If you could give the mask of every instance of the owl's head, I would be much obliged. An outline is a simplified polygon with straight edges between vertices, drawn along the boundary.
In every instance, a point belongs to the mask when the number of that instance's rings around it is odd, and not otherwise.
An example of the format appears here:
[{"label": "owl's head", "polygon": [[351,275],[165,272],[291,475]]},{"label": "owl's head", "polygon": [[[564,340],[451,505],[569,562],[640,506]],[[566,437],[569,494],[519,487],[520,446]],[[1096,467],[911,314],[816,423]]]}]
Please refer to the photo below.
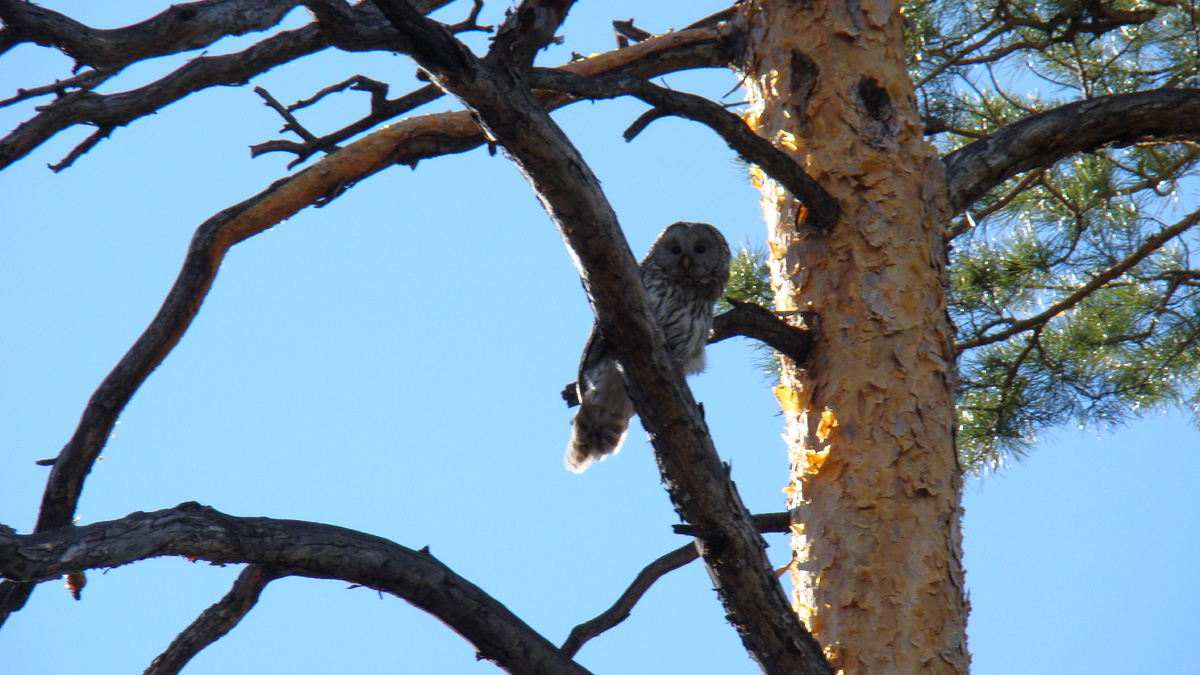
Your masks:
[{"label": "owl's head", "polygon": [[704,223],[676,222],[662,232],[651,248],[648,258],[671,279],[687,279],[705,282],[719,282],[723,285],[728,276],[731,258],[730,248],[722,234],[714,226]]}]

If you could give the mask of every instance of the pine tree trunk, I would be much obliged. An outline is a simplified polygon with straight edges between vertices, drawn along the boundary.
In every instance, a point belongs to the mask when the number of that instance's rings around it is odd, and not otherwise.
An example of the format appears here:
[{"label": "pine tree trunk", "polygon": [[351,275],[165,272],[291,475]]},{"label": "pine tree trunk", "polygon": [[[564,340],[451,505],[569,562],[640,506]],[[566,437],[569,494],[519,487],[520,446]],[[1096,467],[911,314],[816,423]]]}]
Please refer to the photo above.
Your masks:
[{"label": "pine tree trunk", "polygon": [[946,307],[947,259],[942,232],[947,219],[945,181],[937,154],[924,138],[903,53],[903,20],[898,6],[880,0],[760,0],[744,4],[739,20],[747,38],[744,72],[752,106],[748,121],[759,134],[788,149],[841,204],[842,218],[824,233],[804,224],[804,210],[779,186],[758,176],[768,226],[777,309],[814,313],[819,334],[812,361],[804,371],[787,364],[777,394],[785,413],[792,472],[789,491],[794,533],[796,608],[837,668],[848,674],[968,673],[965,627],[967,610],[961,561],[961,474],[954,451],[952,330]]}]

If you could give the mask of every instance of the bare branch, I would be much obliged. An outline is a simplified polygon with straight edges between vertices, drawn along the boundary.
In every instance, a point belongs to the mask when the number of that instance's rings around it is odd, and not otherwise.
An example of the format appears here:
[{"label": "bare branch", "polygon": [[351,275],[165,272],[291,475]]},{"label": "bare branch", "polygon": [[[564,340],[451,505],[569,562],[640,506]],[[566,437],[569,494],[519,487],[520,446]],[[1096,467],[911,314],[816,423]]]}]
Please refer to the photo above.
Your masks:
[{"label": "bare branch", "polygon": [[111,134],[115,127],[111,125],[106,125],[101,127],[77,146],[62,160],[55,164],[49,165],[50,169],[57,173],[70,166],[77,159],[88,151],[102,140],[106,138]]},{"label": "bare branch", "polygon": [[226,36],[234,36],[267,29],[279,23],[287,13],[300,4],[300,0],[211,0],[174,5],[148,20],[122,28],[106,30],[94,29],[57,12],[21,0],[0,0],[0,17],[7,31],[14,35],[10,46],[24,41],[58,49],[74,59],[80,65],[118,70],[138,61],[205,47]]},{"label": "bare branch", "polygon": [[18,89],[15,96],[0,101],[0,107],[5,107],[21,101],[51,94],[58,96],[66,95],[68,89],[91,90],[117,73],[116,69],[91,69],[77,75],[45,86],[28,89]]},{"label": "bare branch", "polygon": [[772,312],[754,303],[744,302],[728,297],[725,299],[733,308],[714,317],[713,333],[709,340],[710,344],[735,336],[742,336],[755,339],[773,348],[801,366],[809,360],[814,340],[814,335],[812,329],[795,326],[782,319]]},{"label": "bare branch", "polygon": [[167,555],[222,564],[245,563],[283,568],[287,573],[322,579],[339,579],[395,595],[435,616],[475,646],[478,658],[493,662],[511,673],[536,674],[588,673],[491,596],[458,575],[424,550],[416,551],[376,536],[330,525],[300,521],[234,517],[194,503],[184,503],[175,508],[148,513],[137,512],[121,519],[21,536],[0,527],[0,576],[27,583],[56,578],[67,572],[117,566],[149,558]]},{"label": "bare branch", "polygon": [[[572,658],[586,642],[621,623],[630,615],[632,609],[650,587],[662,576],[691,562],[700,556],[694,543],[689,543],[660,557],[643,569],[613,606],[598,616],[573,628],[560,650]],[[753,520],[759,532],[790,532],[790,513],[755,514]]]},{"label": "bare branch", "polygon": [[314,145],[318,143],[318,139],[300,123],[290,111],[281,104],[263,87],[255,87],[254,92],[264,99],[266,105],[276,111],[285,121],[285,125],[280,131],[290,131],[300,136],[307,144]]},{"label": "bare branch", "polygon": [[955,349],[960,353],[967,350],[1003,340],[1022,332],[1040,327],[1050,320],[1073,307],[1091,294],[1133,267],[1174,238],[1182,234],[1200,222],[1200,211],[1196,211],[1174,224],[1153,235],[1127,258],[1119,263],[1099,273],[1090,281],[1044,311],[1034,316],[1014,322],[1005,329],[992,334],[965,341],[957,344]]},{"label": "bare branch", "polygon": [[636,122],[624,135],[630,141],[649,121],[665,115],[679,116],[703,123],[718,133],[727,144],[746,160],[755,164],[790,191],[808,210],[807,224],[820,229],[831,227],[838,220],[840,208],[836,201],[790,157],[753,132],[742,119],[718,104],[696,95],[670,90],[633,76],[583,77],[558,70],[536,69],[531,76],[531,83],[538,88],[554,90],[592,99],[632,95],[656,107]]},{"label": "bare branch", "polygon": [[231,589],[221,600],[204,611],[199,617],[174,639],[165,651],[153,660],[143,675],[175,675],[200,651],[222,637],[235,627],[256,603],[262,591],[269,582],[291,573],[279,567],[251,564],[244,568]]},{"label": "bare branch", "polygon": [[670,552],[655,560],[642,570],[613,606],[593,619],[574,627],[561,649],[565,656],[574,657],[586,642],[621,623],[628,618],[634,606],[656,581],[663,576],[699,558],[699,554],[694,544],[689,543]]},{"label": "bare branch", "polygon": [[963,211],[988,191],[1016,174],[1033,169],[1048,167],[1064,157],[1109,145],[1127,144],[1145,138],[1200,138],[1200,89],[1159,89],[1143,92],[1099,97],[1065,105],[1009,125],[982,139],[969,144],[944,157],[952,210],[956,213]]},{"label": "bare branch", "polygon": [[[339,130],[318,138],[313,142],[300,143],[284,140],[269,141],[251,146],[252,158],[268,152],[283,151],[295,153],[298,157],[289,164],[288,169],[292,168],[317,152],[322,151],[332,152],[338,149],[338,143],[386,121],[442,97],[444,93],[434,85],[427,85],[398,99],[390,100],[384,97],[387,85],[357,76],[362,79],[350,88],[369,90],[372,95],[372,111],[369,115]],[[288,107],[290,111],[309,104],[324,93],[319,92],[316,96]],[[377,88],[375,84],[382,86],[382,92]]]},{"label": "bare branch", "polygon": [[[274,67],[322,50],[332,45],[348,51],[394,50],[398,35],[368,1],[352,6],[314,1],[309,4],[315,15],[333,12],[343,21],[327,24],[313,23],[299,29],[280,32],[243,51],[226,55],[197,57],[163,78],[134,90],[102,96],[87,89],[70,93],[40,108],[36,116],[20,125],[0,141],[0,170],[18,160],[58,133],[76,124],[89,124],[99,127],[120,127],[207,87],[241,85]],[[427,12],[446,4],[450,0],[419,0],[419,11]],[[4,7],[37,7],[31,3],[14,0],[0,0]],[[233,6],[251,0],[224,0],[216,4]],[[335,30],[339,27],[353,29]]]},{"label": "bare branch", "polygon": [[614,31],[617,35],[635,43],[650,38],[654,34],[638,28],[633,25],[634,21],[632,18],[627,21],[615,20],[612,23]]}]

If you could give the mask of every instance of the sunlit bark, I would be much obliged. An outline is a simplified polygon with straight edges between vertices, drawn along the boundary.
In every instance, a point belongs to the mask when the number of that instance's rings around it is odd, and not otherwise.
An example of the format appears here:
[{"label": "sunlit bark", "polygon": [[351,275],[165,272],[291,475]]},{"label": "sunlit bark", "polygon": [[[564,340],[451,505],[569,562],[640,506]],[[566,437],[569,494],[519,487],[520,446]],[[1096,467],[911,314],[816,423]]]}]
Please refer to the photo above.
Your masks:
[{"label": "sunlit bark", "polygon": [[806,370],[786,364],[777,394],[784,412],[792,471],[789,491],[794,533],[796,608],[837,668],[846,673],[965,673],[968,669],[960,530],[960,474],[954,452],[952,331],[946,308],[947,259],[942,234],[947,218],[945,180],[938,156],[924,138],[904,60],[900,7],[886,2],[841,1],[804,3],[763,0],[747,4],[739,19],[747,35],[745,74],[752,104],[749,121],[759,134],[788,149],[841,204],[841,218],[830,230],[813,229],[797,202],[773,181],[760,176],[778,309],[815,313],[819,332]]}]

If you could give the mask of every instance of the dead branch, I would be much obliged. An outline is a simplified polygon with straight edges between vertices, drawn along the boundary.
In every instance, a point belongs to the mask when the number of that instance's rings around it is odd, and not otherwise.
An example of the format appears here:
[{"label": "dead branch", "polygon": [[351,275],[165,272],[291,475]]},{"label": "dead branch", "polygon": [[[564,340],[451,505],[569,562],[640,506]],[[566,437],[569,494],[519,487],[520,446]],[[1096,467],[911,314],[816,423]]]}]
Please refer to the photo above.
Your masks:
[{"label": "dead branch", "polygon": [[1097,97],[1065,105],[1006,126],[949,154],[944,158],[951,206],[955,214],[962,212],[987,192],[1016,174],[1034,169],[1048,167],[1064,157],[1106,146],[1128,144],[1144,138],[1200,138],[1200,89],[1157,89],[1136,93]]},{"label": "dead branch", "polygon": [[[365,131],[383,122],[403,114],[443,96],[443,92],[435,85],[427,85],[398,99],[385,99],[387,85],[370,80],[358,76],[351,81],[361,79],[349,88],[371,91],[371,113],[365,117],[332,133],[317,138],[312,142],[307,141],[300,143],[287,140],[274,140],[251,146],[251,157],[271,152],[283,151],[295,153],[298,157],[287,166],[291,169],[317,152],[324,151],[331,152],[337,150],[340,142]],[[334,88],[330,87],[311,98],[288,107],[289,112],[309,104]]]},{"label": "dead branch", "polygon": [[717,132],[728,145],[744,159],[760,167],[765,173],[788,189],[806,207],[808,224],[819,229],[831,227],[839,217],[840,205],[790,157],[751,130],[741,118],[717,104],[702,97],[657,86],[645,79],[629,76],[583,77],[559,70],[535,69],[530,78],[534,87],[566,93],[582,98],[599,99],[631,95],[655,107],[636,121],[625,133],[626,140],[632,140],[651,120],[668,115],[678,116],[703,123]]},{"label": "dead branch", "polygon": [[0,0],[0,19],[4,24],[4,32],[13,36],[4,46],[28,42],[58,49],[75,60],[78,66],[119,70],[135,62],[205,47],[224,37],[269,29],[279,23],[287,13],[300,4],[300,0],[225,0],[184,3],[172,6],[152,18],[127,27],[107,30],[94,29],[58,12],[18,0]]},{"label": "dead branch", "polygon": [[173,640],[166,650],[152,661],[143,675],[175,675],[197,654],[206,647],[222,637],[235,627],[257,602],[262,591],[269,582],[294,573],[277,567],[252,564],[245,567],[228,593],[217,603],[208,608],[191,624]]},{"label": "dead branch", "polygon": [[[700,554],[692,542],[659,557],[642,570],[627,589],[609,609],[596,617],[573,628],[560,650],[567,656],[573,657],[585,643],[619,624],[628,618],[634,606],[658,579],[698,558]],[[783,513],[757,514],[752,518],[760,533],[790,531],[790,514]]]},{"label": "dead branch", "polygon": [[247,563],[285,569],[291,574],[321,579],[338,579],[395,595],[438,618],[470,642],[478,651],[478,658],[492,661],[512,674],[588,673],[496,600],[424,551],[415,551],[380,537],[326,524],[264,518],[237,518],[194,503],[184,503],[174,508],[148,513],[137,512],[121,519],[21,536],[0,527],[0,576],[26,583],[56,578],[71,571],[113,567],[166,554],[219,564]]},{"label": "dead branch", "polygon": [[[333,46],[349,51],[394,50],[397,34],[368,1],[351,6],[313,1],[307,3],[317,16],[339,7],[340,26],[353,26],[353,30],[335,30],[319,22],[294,30],[282,31],[238,53],[216,56],[198,56],[159,80],[131,91],[102,95],[83,87],[39,108],[38,113],[0,140],[0,170],[16,161],[63,130],[80,123],[103,128],[125,126],[195,92],[213,86],[238,86],[277,66]],[[151,30],[145,24],[153,24],[153,30],[169,30],[172,23],[184,20],[191,5],[179,5],[149,21],[117,31],[130,31],[119,43],[133,55],[122,58],[103,43],[104,33],[81,25],[71,33],[73,42],[62,36],[45,38],[52,46],[69,47],[104,67],[110,62],[124,65],[150,57],[187,47],[191,43],[162,38],[162,48],[153,36],[143,43],[133,38],[135,30]],[[0,12],[13,8],[12,20],[2,14],[5,36],[42,35],[37,19],[29,19],[36,5],[16,0],[0,0]],[[217,3],[193,3],[201,6],[227,9],[268,3],[261,0],[223,0]],[[419,11],[427,12],[447,4],[450,0],[419,0]],[[70,23],[74,21],[52,12],[61,22],[46,14],[41,23]],[[232,19],[217,22],[218,32],[239,25]],[[40,87],[52,94],[53,87]],[[0,46],[7,41],[0,35]],[[65,46],[53,44],[55,38]],[[35,12],[49,12],[38,7]]]},{"label": "dead branch", "polygon": [[733,308],[718,315],[714,318],[713,332],[709,340],[710,344],[735,336],[745,336],[760,341],[786,356],[797,364],[804,364],[808,361],[814,341],[814,335],[812,329],[794,326],[770,311],[754,303],[744,302],[729,297],[725,299]]}]

